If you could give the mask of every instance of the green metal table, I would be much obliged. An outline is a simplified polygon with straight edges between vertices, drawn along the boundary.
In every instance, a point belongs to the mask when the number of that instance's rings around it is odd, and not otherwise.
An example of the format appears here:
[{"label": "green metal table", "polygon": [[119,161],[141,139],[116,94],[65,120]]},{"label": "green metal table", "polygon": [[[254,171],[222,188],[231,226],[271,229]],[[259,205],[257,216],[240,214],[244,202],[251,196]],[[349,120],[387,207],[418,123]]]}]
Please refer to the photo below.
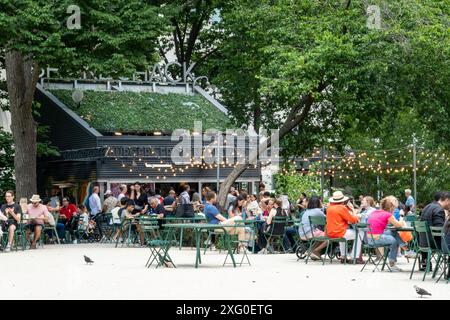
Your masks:
[{"label": "green metal table", "polygon": [[[206,221],[206,218],[202,216],[186,217],[179,217],[167,216],[169,217],[165,217],[162,219],[164,223],[169,223],[173,224],[180,223],[186,224],[184,223],[197,223]],[[181,251],[182,246],[184,229],[180,228],[179,248]]]},{"label": "green metal table", "polygon": [[[201,236],[202,232],[205,232],[209,230],[214,230],[219,229],[224,231],[226,245],[228,253],[232,260],[234,268],[236,264],[234,257],[229,236],[226,231],[226,227],[235,227],[235,225],[230,225],[199,223],[174,223],[170,224],[170,223],[163,226],[169,229],[169,233],[174,232],[178,229],[191,229],[194,231],[196,242],[196,253],[195,268],[198,268],[198,265],[201,264],[201,256],[200,252]],[[168,238],[170,237],[168,234]]]}]

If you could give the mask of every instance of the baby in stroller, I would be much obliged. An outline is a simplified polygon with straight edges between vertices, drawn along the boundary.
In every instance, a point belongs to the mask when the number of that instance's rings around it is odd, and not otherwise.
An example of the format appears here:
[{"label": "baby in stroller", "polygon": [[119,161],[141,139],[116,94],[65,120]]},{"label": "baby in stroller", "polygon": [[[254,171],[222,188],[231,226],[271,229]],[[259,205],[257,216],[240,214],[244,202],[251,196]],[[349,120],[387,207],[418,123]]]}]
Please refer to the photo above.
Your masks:
[{"label": "baby in stroller", "polygon": [[74,245],[79,241],[83,240],[87,240],[89,242],[94,242],[96,237],[95,238],[95,234],[96,222],[92,219],[90,219],[89,214],[87,208],[83,205],[79,205],[76,218],[77,222],[75,235],[76,239],[75,238]]}]

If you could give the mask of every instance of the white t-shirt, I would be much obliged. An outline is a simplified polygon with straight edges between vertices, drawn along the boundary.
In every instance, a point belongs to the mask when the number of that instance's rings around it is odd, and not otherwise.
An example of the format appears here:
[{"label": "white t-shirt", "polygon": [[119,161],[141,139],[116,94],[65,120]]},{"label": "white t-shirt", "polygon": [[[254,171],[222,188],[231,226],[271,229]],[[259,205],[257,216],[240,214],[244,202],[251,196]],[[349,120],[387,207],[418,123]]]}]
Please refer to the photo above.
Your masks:
[{"label": "white t-shirt", "polygon": [[121,223],[121,219],[118,213],[120,209],[120,207],[115,207],[115,208],[111,210],[113,223],[115,224],[119,224]]}]

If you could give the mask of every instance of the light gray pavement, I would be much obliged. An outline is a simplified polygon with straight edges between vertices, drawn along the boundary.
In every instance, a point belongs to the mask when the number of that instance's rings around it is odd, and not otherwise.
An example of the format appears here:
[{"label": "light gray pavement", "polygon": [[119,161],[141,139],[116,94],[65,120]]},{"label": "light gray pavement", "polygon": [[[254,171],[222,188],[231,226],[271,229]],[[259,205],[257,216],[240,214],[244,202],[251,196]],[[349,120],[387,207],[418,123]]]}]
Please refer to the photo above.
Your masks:
[{"label": "light gray pavement", "polygon": [[[413,264],[402,260],[398,264],[406,272],[397,273],[365,271],[361,273],[359,265],[342,265],[337,263],[322,265],[316,262],[307,265],[302,261],[298,262],[295,254],[249,255],[252,265],[235,268],[229,266],[221,267],[226,254],[215,252],[207,252],[206,257],[202,255],[203,263],[198,270],[194,268],[195,250],[172,248],[170,253],[178,268],[144,268],[149,254],[148,248],[115,248],[110,244],[79,244],[77,245],[47,245],[42,249],[5,253],[0,253],[0,299],[185,299],[215,299],[219,300],[240,299],[272,300],[285,299],[419,299],[412,286],[417,285],[431,292],[433,296],[425,299],[450,299],[450,286],[443,281],[436,284],[431,278],[422,283],[420,273],[415,274],[414,279],[409,281],[409,272]],[[87,266],[82,258],[84,254],[96,261],[93,265]]]}]

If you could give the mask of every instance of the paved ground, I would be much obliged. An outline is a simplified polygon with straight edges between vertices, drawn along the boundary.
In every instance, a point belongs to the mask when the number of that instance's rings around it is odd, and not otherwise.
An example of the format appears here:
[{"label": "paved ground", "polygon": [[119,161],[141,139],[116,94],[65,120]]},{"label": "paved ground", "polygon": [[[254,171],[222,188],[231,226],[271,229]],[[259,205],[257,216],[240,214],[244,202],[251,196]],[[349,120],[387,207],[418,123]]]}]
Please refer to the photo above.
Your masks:
[{"label": "paved ground", "polygon": [[[160,299],[256,299],[260,300],[287,299],[418,299],[412,285],[417,285],[431,292],[434,296],[426,299],[450,299],[450,286],[441,281],[437,284],[431,280],[421,281],[419,273],[411,281],[407,272],[399,273],[360,271],[360,266],[347,266],[336,264],[323,266],[317,263],[308,264],[297,262],[294,254],[250,255],[252,265],[235,269],[231,266],[222,267],[225,255],[217,252],[208,252],[203,258],[203,265],[198,269],[194,269],[195,251],[188,249],[172,249],[171,254],[179,269],[143,268],[150,250],[144,248],[115,248],[108,244],[80,244],[78,245],[48,245],[43,249],[22,252],[0,253],[0,299]],[[86,265],[83,260],[83,253],[92,258],[96,262],[91,266]],[[401,260],[399,266],[409,271],[413,265]]]}]

